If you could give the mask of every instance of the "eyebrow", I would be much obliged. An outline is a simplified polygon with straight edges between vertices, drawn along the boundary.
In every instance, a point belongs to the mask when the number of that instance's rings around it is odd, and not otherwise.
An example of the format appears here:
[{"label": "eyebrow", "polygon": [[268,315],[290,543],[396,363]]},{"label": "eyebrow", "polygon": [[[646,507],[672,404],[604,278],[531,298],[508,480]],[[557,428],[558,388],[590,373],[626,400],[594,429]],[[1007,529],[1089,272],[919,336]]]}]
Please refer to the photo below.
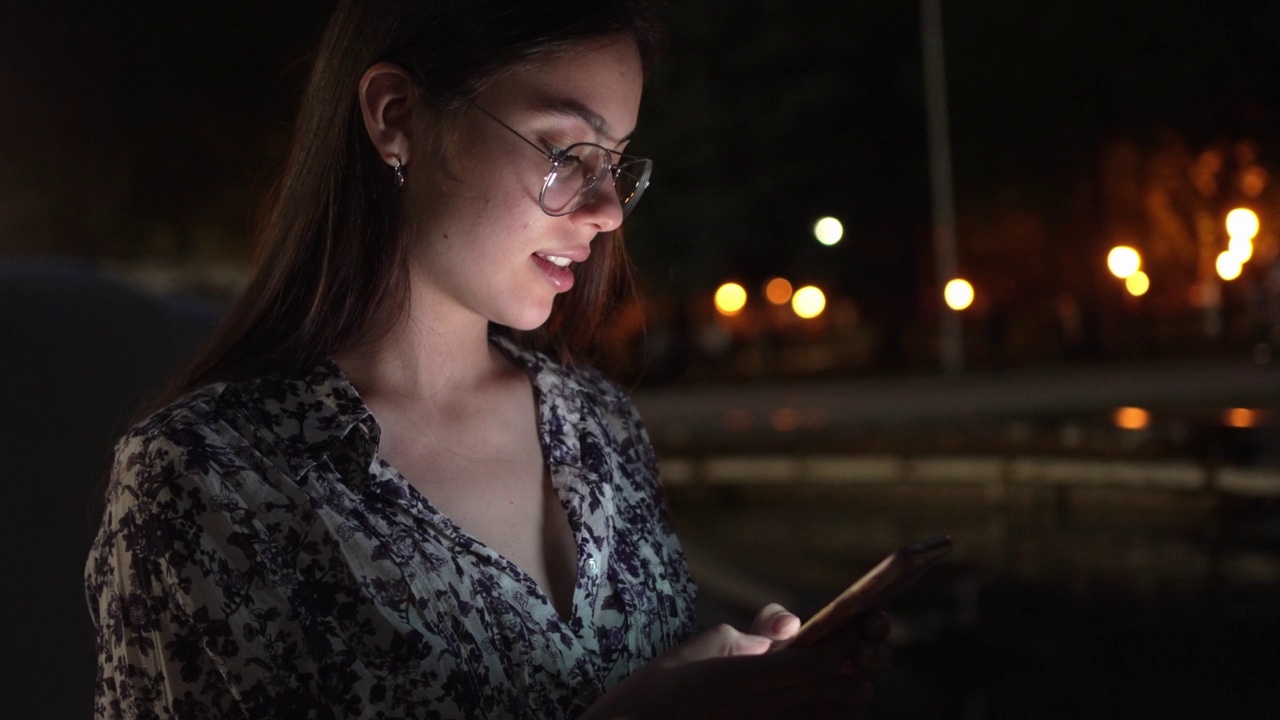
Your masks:
[{"label": "eyebrow", "polygon": [[538,106],[539,111],[555,114],[575,117],[583,121],[600,136],[617,144],[621,144],[629,141],[634,133],[634,129],[623,137],[616,139],[608,134],[608,125],[605,119],[600,114],[581,102],[570,98],[558,98],[542,101]]}]

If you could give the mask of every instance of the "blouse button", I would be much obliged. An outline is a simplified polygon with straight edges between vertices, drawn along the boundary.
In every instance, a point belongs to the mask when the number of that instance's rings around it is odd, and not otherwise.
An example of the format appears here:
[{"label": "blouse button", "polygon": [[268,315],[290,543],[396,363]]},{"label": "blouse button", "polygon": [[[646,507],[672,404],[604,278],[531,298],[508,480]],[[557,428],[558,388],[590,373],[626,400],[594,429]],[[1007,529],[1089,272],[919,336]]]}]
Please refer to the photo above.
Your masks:
[{"label": "blouse button", "polygon": [[593,558],[588,558],[586,564],[586,568],[588,573],[594,576],[597,572],[597,561]]}]

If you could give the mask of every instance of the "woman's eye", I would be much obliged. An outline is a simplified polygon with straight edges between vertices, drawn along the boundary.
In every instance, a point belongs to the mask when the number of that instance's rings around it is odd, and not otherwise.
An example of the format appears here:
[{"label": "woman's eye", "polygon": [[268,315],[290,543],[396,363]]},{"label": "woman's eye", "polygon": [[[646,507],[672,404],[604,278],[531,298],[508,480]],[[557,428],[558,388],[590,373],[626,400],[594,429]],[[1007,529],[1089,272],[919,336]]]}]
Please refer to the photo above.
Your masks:
[{"label": "woman's eye", "polygon": [[550,152],[562,151],[567,148],[573,145],[576,141],[564,134],[548,134],[538,136],[538,142]]},{"label": "woman's eye", "polygon": [[562,151],[558,160],[558,164],[563,168],[576,170],[582,167],[583,163],[582,159],[579,155],[571,153],[566,153]]}]

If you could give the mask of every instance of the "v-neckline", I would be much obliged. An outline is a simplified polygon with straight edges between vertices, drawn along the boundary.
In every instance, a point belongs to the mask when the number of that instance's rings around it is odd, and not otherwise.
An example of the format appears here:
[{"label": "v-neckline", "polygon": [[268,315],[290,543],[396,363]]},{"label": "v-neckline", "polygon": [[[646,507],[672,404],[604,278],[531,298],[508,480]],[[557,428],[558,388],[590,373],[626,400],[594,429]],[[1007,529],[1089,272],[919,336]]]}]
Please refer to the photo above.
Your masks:
[{"label": "v-neckline", "polygon": [[[377,452],[376,458],[427,511],[428,516],[434,518],[460,545],[488,554],[515,580],[526,587],[534,598],[545,605],[555,619],[568,628],[587,626],[583,580],[583,558],[587,553],[585,508],[575,508],[573,494],[566,490],[567,482],[557,475],[557,469],[564,466],[553,461],[553,439],[547,436],[546,428],[550,427],[548,400],[538,382],[538,373],[499,338],[491,337],[490,342],[524,376],[533,400],[535,429],[542,458],[543,482],[549,492],[554,493],[562,512],[561,519],[567,524],[574,551],[572,562],[573,579],[568,598],[567,614],[562,614],[556,605],[551,589],[542,587],[526,569],[464,528],[449,515],[439,508],[393,464]],[[576,530],[574,519],[576,511],[578,519]],[[548,572],[548,583],[554,580]],[[545,529],[539,540],[545,538]]]}]

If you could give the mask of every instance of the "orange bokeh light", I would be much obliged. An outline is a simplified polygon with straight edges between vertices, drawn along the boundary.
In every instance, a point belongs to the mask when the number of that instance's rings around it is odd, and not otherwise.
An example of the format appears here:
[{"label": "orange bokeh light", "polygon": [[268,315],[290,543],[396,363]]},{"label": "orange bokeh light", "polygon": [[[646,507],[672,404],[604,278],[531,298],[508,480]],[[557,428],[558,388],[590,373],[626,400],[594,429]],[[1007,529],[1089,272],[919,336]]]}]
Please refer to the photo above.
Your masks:
[{"label": "orange bokeh light", "polygon": [[1146,429],[1150,423],[1150,415],[1148,411],[1142,408],[1134,407],[1120,407],[1113,412],[1112,419],[1115,426],[1122,429],[1133,430],[1139,430]]},{"label": "orange bokeh light", "polygon": [[793,293],[793,288],[791,283],[783,277],[776,277],[768,281],[765,287],[765,295],[767,300],[771,303],[777,305],[784,305],[790,301]]},{"label": "orange bokeh light", "polygon": [[1243,408],[1232,408],[1225,411],[1223,418],[1224,425],[1235,428],[1250,428],[1255,427],[1260,423],[1261,417],[1261,413],[1256,410]]}]

